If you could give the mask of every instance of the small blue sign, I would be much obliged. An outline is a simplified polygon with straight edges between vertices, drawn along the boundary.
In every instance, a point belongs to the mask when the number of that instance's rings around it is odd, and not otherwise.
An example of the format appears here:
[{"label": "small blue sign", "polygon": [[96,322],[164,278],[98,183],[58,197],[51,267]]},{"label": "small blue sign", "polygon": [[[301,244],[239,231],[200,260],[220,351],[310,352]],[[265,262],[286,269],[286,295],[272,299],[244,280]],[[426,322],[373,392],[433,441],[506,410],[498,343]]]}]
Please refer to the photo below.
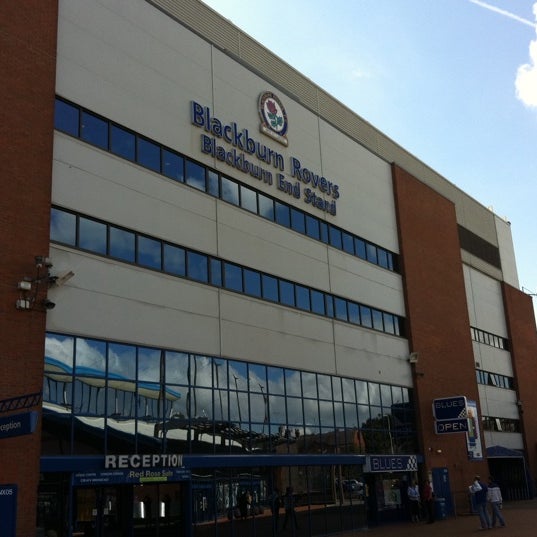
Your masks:
[{"label": "small blue sign", "polygon": [[417,457],[414,455],[394,455],[390,456],[386,455],[371,455],[366,458],[366,464],[364,470],[367,472],[396,472],[417,471]]},{"label": "small blue sign", "polygon": [[16,523],[17,501],[17,485],[13,484],[0,484],[0,537],[16,537]]},{"label": "small blue sign", "polygon": [[466,397],[462,396],[455,396],[457,397],[442,398],[433,400],[433,414],[436,420],[450,420],[462,418],[467,418],[466,401]]},{"label": "small blue sign", "polygon": [[38,413],[35,411],[31,411],[25,413],[14,415],[0,419],[0,439],[17,436],[29,434],[33,433],[37,427]]},{"label": "small blue sign", "polygon": [[460,418],[458,419],[435,421],[435,430],[436,434],[463,433],[467,433],[469,430],[468,418]]}]

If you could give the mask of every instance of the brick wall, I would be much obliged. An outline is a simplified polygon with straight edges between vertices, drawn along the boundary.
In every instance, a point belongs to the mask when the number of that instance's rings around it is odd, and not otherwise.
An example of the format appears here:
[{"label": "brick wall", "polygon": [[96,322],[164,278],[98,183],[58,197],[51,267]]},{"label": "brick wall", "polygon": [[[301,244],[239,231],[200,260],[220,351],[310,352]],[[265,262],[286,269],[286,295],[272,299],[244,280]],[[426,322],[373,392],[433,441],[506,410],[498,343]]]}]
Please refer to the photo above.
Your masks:
[{"label": "brick wall", "polygon": [[[0,67],[2,74],[0,89],[1,114],[0,123],[0,146],[2,150],[2,164],[0,168],[0,250],[2,257],[0,267],[0,400],[41,391],[42,387],[43,351],[46,312],[17,310],[15,306],[18,297],[17,284],[23,277],[35,275],[34,255],[48,255],[52,159],[54,90],[56,64],[57,0],[3,1],[0,13]],[[35,535],[36,515],[35,510],[39,473],[40,429],[34,434],[0,440],[0,482],[18,484],[17,536]],[[35,407],[18,411],[40,410]]]},{"label": "brick wall", "polygon": [[433,399],[462,395],[478,402],[479,412],[479,401],[456,217],[454,204],[397,166],[393,166],[393,177],[399,233],[404,290],[407,307],[408,331],[411,350],[419,353],[418,363],[413,365],[416,400],[419,417],[419,437],[427,471],[436,467],[448,467],[451,486],[459,510],[467,510],[467,487],[476,473],[488,476],[486,462],[469,462],[467,453],[465,433],[436,435],[432,407]]}]

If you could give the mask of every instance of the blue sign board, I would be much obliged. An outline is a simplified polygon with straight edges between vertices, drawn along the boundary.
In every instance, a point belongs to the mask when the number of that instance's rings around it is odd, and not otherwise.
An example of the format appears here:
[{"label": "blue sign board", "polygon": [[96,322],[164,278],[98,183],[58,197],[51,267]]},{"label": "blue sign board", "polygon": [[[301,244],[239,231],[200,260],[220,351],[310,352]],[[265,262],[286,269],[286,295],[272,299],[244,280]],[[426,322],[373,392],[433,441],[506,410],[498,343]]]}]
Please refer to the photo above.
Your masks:
[{"label": "blue sign board", "polygon": [[17,485],[13,484],[0,484],[0,537],[16,537],[16,523],[17,501]]},{"label": "blue sign board", "polygon": [[436,421],[435,424],[435,431],[437,434],[458,433],[467,433],[469,430],[469,424],[467,418],[461,418],[457,419]]},{"label": "blue sign board", "polygon": [[463,418],[467,418],[466,403],[466,397],[462,396],[454,396],[456,397],[442,398],[433,400],[433,414],[436,420],[450,420]]},{"label": "blue sign board", "polygon": [[417,457],[414,455],[394,455],[390,456],[384,455],[371,455],[366,458],[365,472],[392,472],[417,471]]},{"label": "blue sign board", "polygon": [[158,483],[184,481],[191,479],[191,471],[182,467],[180,468],[157,468],[121,469],[106,470],[91,472],[75,473],[73,477],[73,485],[89,485],[120,484],[133,483],[137,484],[142,483]]},{"label": "blue sign board", "polygon": [[34,433],[37,425],[38,413],[35,411],[14,415],[0,419],[0,439]]}]

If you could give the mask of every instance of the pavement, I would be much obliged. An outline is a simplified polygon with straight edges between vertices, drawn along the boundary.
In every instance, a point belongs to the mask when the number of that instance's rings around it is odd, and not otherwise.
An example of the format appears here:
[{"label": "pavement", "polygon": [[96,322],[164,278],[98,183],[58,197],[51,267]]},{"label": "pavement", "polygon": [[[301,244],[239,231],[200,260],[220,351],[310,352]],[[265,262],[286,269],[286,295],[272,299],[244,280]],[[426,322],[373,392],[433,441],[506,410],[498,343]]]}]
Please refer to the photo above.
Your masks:
[{"label": "pavement", "polygon": [[343,533],[343,537],[427,537],[455,537],[485,535],[489,537],[537,537],[537,499],[504,503],[502,513],[506,522],[506,526],[493,528],[489,530],[481,530],[478,515],[465,514],[441,520],[436,520],[433,524],[421,523],[401,523],[389,524],[360,531]]}]

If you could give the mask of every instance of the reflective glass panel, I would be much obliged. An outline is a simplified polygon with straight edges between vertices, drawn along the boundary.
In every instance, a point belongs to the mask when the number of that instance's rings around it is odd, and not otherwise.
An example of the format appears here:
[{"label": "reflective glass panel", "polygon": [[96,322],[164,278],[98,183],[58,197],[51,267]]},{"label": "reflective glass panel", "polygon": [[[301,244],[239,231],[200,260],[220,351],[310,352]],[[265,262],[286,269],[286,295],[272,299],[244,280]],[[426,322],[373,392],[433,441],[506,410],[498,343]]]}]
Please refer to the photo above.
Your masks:
[{"label": "reflective glass panel", "polygon": [[82,112],[81,133],[81,139],[91,144],[106,150],[108,150],[108,123],[104,120],[84,111]]},{"label": "reflective glass panel", "polygon": [[342,378],[342,388],[343,400],[350,402],[356,402],[356,396],[354,383],[353,379],[346,378]]},{"label": "reflective glass panel", "polygon": [[317,398],[318,395],[316,374],[308,372],[302,372],[302,382],[303,396],[309,398]]},{"label": "reflective glass panel", "polygon": [[250,390],[253,392],[258,392],[267,393],[266,368],[264,365],[254,364],[249,364],[249,380]]},{"label": "reflective glass panel", "polygon": [[239,292],[243,292],[242,268],[236,265],[229,263],[224,263],[224,285],[226,289],[230,289]]},{"label": "reflective glass panel", "polygon": [[280,279],[279,283],[280,299],[280,303],[291,306],[295,306],[294,285],[291,283]]},{"label": "reflective glass panel", "polygon": [[220,193],[219,186],[219,177],[217,173],[211,170],[207,170],[207,193],[215,197],[219,197]]},{"label": "reflective glass panel", "polygon": [[306,399],[303,401],[304,409],[304,418],[306,429],[315,432],[315,428],[319,428],[319,408],[317,399]]},{"label": "reflective glass panel", "polygon": [[170,351],[166,351],[165,363],[166,367],[166,382],[174,384],[184,384],[188,383],[188,379],[189,357],[187,353],[176,352]]},{"label": "reflective glass panel", "polygon": [[288,206],[281,203],[275,200],[276,222],[281,225],[290,228],[290,210]]},{"label": "reflective glass panel", "polygon": [[85,338],[77,338],[76,343],[76,362],[75,371],[78,376],[91,376],[104,380],[106,376],[106,345],[104,341]]},{"label": "reflective glass panel", "polygon": [[269,415],[271,423],[277,424],[277,426],[281,426],[281,424],[285,424],[287,420],[286,419],[285,399],[283,396],[271,395],[270,394],[268,403],[269,405]]},{"label": "reflective glass panel", "polygon": [[140,347],[138,349],[138,381],[164,383],[164,378],[160,378],[161,374],[164,375],[164,359],[165,357],[164,352],[159,349]]},{"label": "reflective glass panel", "polygon": [[310,292],[308,288],[302,286],[297,284],[295,285],[296,297],[296,305],[301,309],[308,311],[310,311],[311,306],[310,301]]},{"label": "reflective glass panel", "polygon": [[242,185],[240,187],[240,194],[241,198],[240,199],[241,207],[244,209],[257,214],[257,197],[256,192]]},{"label": "reflective glass panel", "polygon": [[348,253],[352,255],[354,255],[354,238],[349,234],[345,232],[342,233],[343,245],[343,250]]},{"label": "reflective glass panel", "polygon": [[382,312],[374,309],[372,310],[373,320],[373,328],[377,330],[382,331],[383,329],[383,317]]},{"label": "reflective glass panel", "polygon": [[319,400],[320,423],[322,427],[334,427],[334,415],[333,402],[329,401]]},{"label": "reflective glass panel", "polygon": [[257,297],[261,297],[261,276],[258,272],[247,269],[243,269],[244,277],[244,290],[248,295]]},{"label": "reflective glass panel", "polygon": [[311,311],[317,314],[321,315],[325,315],[325,306],[324,293],[317,291],[312,289],[310,294],[311,298]]},{"label": "reflective glass panel", "polygon": [[176,153],[166,149],[162,149],[162,173],[166,176],[177,181],[184,182],[184,159]]},{"label": "reflective glass panel", "polygon": [[355,255],[362,259],[366,259],[366,246],[365,242],[361,239],[357,238],[354,239],[355,243]]},{"label": "reflective glass panel", "polygon": [[318,374],[317,376],[319,395],[319,399],[328,399],[332,400],[332,394],[331,377],[328,375]]},{"label": "reflective glass panel", "polygon": [[274,201],[267,197],[262,194],[258,193],[259,212],[260,216],[261,216],[274,222],[275,215],[274,214]]},{"label": "reflective glass panel", "polygon": [[343,397],[341,383],[341,378],[339,377],[334,376],[333,375],[332,380],[333,400],[339,401],[343,400]]},{"label": "reflective glass panel", "polygon": [[329,226],[329,234],[330,244],[334,247],[340,249],[342,249],[342,235],[341,230],[332,226]]},{"label": "reflective glass panel", "polygon": [[284,394],[284,373],[282,368],[274,367],[267,367],[267,371],[269,388],[269,392],[273,394]]},{"label": "reflective glass panel", "polygon": [[309,215],[306,215],[306,234],[310,237],[318,240],[320,239],[320,235],[319,220]]},{"label": "reflective glass panel", "polygon": [[377,252],[378,262],[379,266],[383,267],[384,268],[388,268],[388,259],[387,252],[384,250],[378,247]]},{"label": "reflective glass panel", "polygon": [[181,248],[168,244],[164,244],[164,270],[169,273],[180,276],[185,276],[185,250]]},{"label": "reflective glass panel", "polygon": [[347,305],[349,321],[354,324],[360,325],[360,320],[359,307],[356,303],[350,302],[348,302]]},{"label": "reflective glass panel", "polygon": [[371,328],[373,325],[372,317],[371,308],[364,306],[360,306],[360,312],[361,324],[362,326]]},{"label": "reflective glass panel", "polygon": [[72,214],[53,208],[51,212],[50,235],[51,240],[65,244],[71,245],[75,245],[76,241],[76,216]]},{"label": "reflective glass panel", "polygon": [[79,237],[78,246],[83,249],[102,254],[106,254],[107,250],[107,226],[103,223],[82,217],[79,217]]},{"label": "reflective glass panel", "polygon": [[347,308],[347,304],[346,300],[339,298],[335,297],[334,299],[335,309],[335,314],[336,318],[345,321],[349,320],[348,319]]},{"label": "reflective glass panel", "polygon": [[160,172],[161,158],[160,151],[160,147],[156,144],[144,138],[138,137],[137,141],[138,147],[137,162],[141,165],[156,172]]},{"label": "reflective glass panel", "polygon": [[136,347],[130,345],[126,345],[115,343],[110,343],[108,349],[108,371],[109,381],[117,379],[136,379]]},{"label": "reflective glass panel", "polygon": [[138,259],[138,263],[143,266],[149,267],[157,270],[161,270],[162,256],[162,246],[161,242],[151,238],[139,235],[138,238],[138,247],[137,251]]},{"label": "reflective glass panel", "polygon": [[376,246],[373,245],[368,243],[366,248],[367,256],[367,260],[371,262],[376,264],[377,262],[377,250]]},{"label": "reflective glass panel", "polygon": [[368,388],[367,381],[357,380],[355,382],[357,397],[357,401],[360,403],[367,404],[369,403]]},{"label": "reflective glass panel", "polygon": [[381,406],[380,388],[379,384],[371,382],[369,382],[368,385],[369,399],[370,405],[376,405]]},{"label": "reflective glass panel", "polygon": [[186,160],[186,184],[195,188],[202,191],[206,191],[205,174],[205,167],[198,164],[189,160]]},{"label": "reflective glass panel", "polygon": [[328,225],[324,222],[320,221],[319,223],[320,231],[320,240],[324,243],[328,244],[329,242],[329,236]]},{"label": "reflective glass panel", "polygon": [[300,372],[295,370],[289,369],[285,370],[286,395],[298,396],[302,396],[301,379]]},{"label": "reflective glass panel", "polygon": [[219,259],[210,258],[211,283],[213,285],[218,287],[222,287],[222,263]]},{"label": "reflective glass panel", "polygon": [[305,216],[303,212],[293,208],[291,208],[291,228],[296,231],[302,234],[305,234]]},{"label": "reflective glass panel", "polygon": [[384,327],[384,331],[388,333],[394,334],[395,332],[394,318],[393,315],[387,313],[383,313]]},{"label": "reflective glass panel", "polygon": [[208,261],[207,256],[190,251],[187,251],[187,272],[188,278],[198,281],[203,282],[208,282]]},{"label": "reflective glass panel", "polygon": [[115,154],[123,158],[133,161],[135,160],[135,142],[136,142],[134,134],[116,125],[112,124],[110,131],[111,140],[110,141],[110,151]]},{"label": "reflective glass panel", "polygon": [[79,109],[56,98],[55,106],[54,126],[56,129],[76,137],[79,135]]},{"label": "reflective glass panel", "polygon": [[125,261],[134,262],[135,258],[135,237],[134,233],[125,230],[110,226],[109,231],[110,235],[109,251],[111,256]]},{"label": "reflective glass panel", "polygon": [[235,205],[239,205],[239,185],[226,177],[222,176],[221,179],[221,199]]},{"label": "reflective glass panel", "polygon": [[287,397],[287,403],[288,425],[302,427],[304,422],[302,402],[302,399],[293,397]]},{"label": "reflective glass panel", "polygon": [[352,403],[344,403],[344,411],[345,423],[346,427],[351,428],[357,428],[359,427],[356,404]]},{"label": "reflective glass panel", "polygon": [[70,337],[47,333],[45,341],[45,371],[58,371],[65,372],[70,374],[72,372],[74,355],[74,338]]},{"label": "reflective glass panel", "polygon": [[278,284],[278,280],[276,278],[263,274],[262,277],[262,288],[263,298],[275,302],[279,302]]}]

